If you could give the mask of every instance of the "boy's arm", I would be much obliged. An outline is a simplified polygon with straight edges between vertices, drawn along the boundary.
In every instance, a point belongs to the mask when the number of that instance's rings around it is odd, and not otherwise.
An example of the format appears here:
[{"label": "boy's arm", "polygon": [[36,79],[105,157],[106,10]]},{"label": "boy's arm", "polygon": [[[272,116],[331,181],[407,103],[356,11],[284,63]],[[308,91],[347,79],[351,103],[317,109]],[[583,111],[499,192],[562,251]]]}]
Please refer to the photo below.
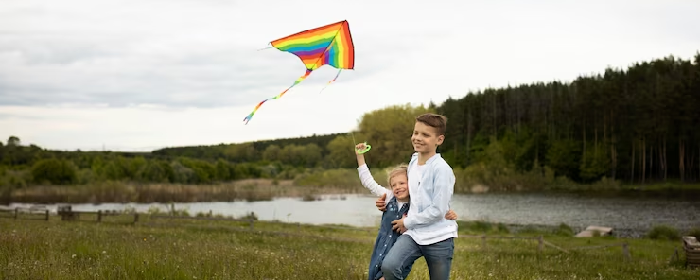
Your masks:
[{"label": "boy's arm", "polygon": [[449,203],[453,194],[455,179],[454,173],[452,172],[451,168],[437,168],[435,176],[435,183],[434,190],[435,194],[431,203],[424,211],[409,216],[404,219],[403,223],[406,228],[409,229],[426,226],[438,220],[444,219],[449,209]]}]

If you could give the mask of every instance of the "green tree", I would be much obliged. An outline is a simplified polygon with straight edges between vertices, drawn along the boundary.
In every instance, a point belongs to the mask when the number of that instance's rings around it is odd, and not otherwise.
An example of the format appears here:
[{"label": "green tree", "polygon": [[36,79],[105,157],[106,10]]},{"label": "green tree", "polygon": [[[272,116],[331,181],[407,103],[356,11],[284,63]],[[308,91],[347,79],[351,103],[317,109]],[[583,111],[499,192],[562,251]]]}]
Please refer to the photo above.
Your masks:
[{"label": "green tree", "polygon": [[602,145],[588,150],[584,155],[585,159],[581,161],[580,172],[580,178],[586,182],[593,182],[600,179],[604,176],[610,171],[610,166],[611,162],[609,154],[608,156],[609,147]]},{"label": "green tree", "polygon": [[8,146],[20,146],[21,144],[21,143],[20,139],[16,136],[11,136],[8,138],[7,145]]},{"label": "green tree", "polygon": [[263,155],[263,159],[267,161],[276,161],[280,159],[280,153],[281,149],[279,145],[274,144],[269,146],[264,150]]},{"label": "green tree", "polygon": [[413,151],[410,139],[415,123],[415,117],[422,114],[430,112],[435,112],[423,106],[413,106],[409,104],[399,105],[390,106],[364,114],[360,120],[359,129],[364,137],[356,138],[357,142],[367,141],[372,147],[372,152],[367,154],[367,160],[368,164],[376,167],[384,167],[408,162]]},{"label": "green tree", "polygon": [[562,140],[558,141],[555,141],[547,152],[547,165],[551,167],[557,176],[561,175],[573,179],[578,179],[580,171],[581,145],[576,140]]},{"label": "green tree", "polygon": [[302,157],[304,161],[304,163],[303,163],[305,167],[314,167],[320,164],[323,157],[322,154],[322,148],[318,146],[318,145],[314,143],[311,143],[304,146],[303,149],[304,156]]},{"label": "green tree", "polygon": [[332,168],[348,168],[356,166],[356,159],[354,151],[354,146],[352,137],[349,135],[337,135],[333,140],[329,142],[326,148],[328,152],[325,159],[325,167]]},{"label": "green tree", "polygon": [[232,180],[231,168],[228,162],[227,162],[222,159],[218,159],[216,163],[216,176],[217,180],[222,181]]},{"label": "green tree", "polygon": [[76,183],[78,180],[78,171],[76,166],[70,161],[53,158],[43,159],[38,161],[32,166],[31,173],[35,182],[42,183],[47,182],[56,185],[67,185]]}]

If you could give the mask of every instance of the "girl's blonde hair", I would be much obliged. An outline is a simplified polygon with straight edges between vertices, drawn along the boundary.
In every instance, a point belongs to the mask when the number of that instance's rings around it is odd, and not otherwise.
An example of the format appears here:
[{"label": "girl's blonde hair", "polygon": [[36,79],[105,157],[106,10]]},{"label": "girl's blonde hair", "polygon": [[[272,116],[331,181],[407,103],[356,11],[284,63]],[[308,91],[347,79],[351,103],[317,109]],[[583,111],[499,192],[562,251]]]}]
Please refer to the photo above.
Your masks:
[{"label": "girl's blonde hair", "polygon": [[402,163],[390,170],[387,177],[389,188],[391,188],[391,181],[393,177],[399,174],[404,173],[407,175],[407,169],[408,165],[404,163]]}]

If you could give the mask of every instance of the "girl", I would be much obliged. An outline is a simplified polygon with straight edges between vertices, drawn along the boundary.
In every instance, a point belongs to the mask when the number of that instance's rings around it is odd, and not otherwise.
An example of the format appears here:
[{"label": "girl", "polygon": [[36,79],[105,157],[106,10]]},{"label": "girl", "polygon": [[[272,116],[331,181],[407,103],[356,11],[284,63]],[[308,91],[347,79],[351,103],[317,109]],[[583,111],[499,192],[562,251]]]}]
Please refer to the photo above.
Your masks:
[{"label": "girl", "polygon": [[[357,152],[365,149],[365,143],[356,144],[356,154],[358,163],[358,169],[359,175],[362,185],[368,189],[375,195],[385,197],[386,205],[386,210],[382,215],[379,231],[375,243],[370,263],[368,280],[384,280],[381,268],[382,261],[394,244],[400,233],[393,231],[391,222],[400,218],[408,213],[410,199],[408,189],[407,165],[402,164],[390,171],[388,175],[388,182],[390,189],[378,185],[372,176],[365,162],[364,155]],[[450,209],[444,218],[451,220],[457,220],[457,215]],[[412,265],[408,265],[403,272],[404,278],[408,275],[411,269]]]}]

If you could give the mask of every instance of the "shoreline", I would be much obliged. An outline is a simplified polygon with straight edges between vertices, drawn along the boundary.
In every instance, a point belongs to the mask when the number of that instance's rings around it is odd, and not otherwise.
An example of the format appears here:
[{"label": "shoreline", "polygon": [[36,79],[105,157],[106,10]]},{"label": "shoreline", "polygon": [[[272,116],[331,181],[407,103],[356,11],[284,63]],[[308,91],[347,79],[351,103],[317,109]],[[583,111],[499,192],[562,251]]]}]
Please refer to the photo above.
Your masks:
[{"label": "shoreline", "polygon": [[[499,221],[476,219],[458,219],[457,221],[460,231],[466,231],[474,233],[491,235],[508,234],[522,234],[573,237],[584,230],[589,226],[603,226],[612,228],[611,235],[602,238],[623,238],[642,239],[647,238],[650,233],[660,226],[676,231],[681,235],[692,232],[700,236],[700,223],[696,226],[674,226],[661,223],[633,228],[626,228],[608,224],[570,225],[564,222],[556,224],[497,222]],[[108,210],[108,212],[119,213],[119,215],[132,215],[137,213],[146,217],[159,216],[180,217],[203,221],[213,218],[235,221],[246,221],[252,218],[257,221],[290,225],[295,225],[325,227],[342,227],[357,230],[369,230],[373,232],[377,230],[379,226],[356,225],[341,223],[324,223],[285,221],[278,218],[261,218],[254,212],[250,212],[243,215],[231,215],[215,214],[211,212],[191,212],[186,208],[176,209],[174,205],[169,205],[164,202],[166,210],[154,209],[138,210],[129,206],[122,210]],[[46,205],[27,203],[29,205],[21,205],[26,203],[15,203],[15,207],[0,205],[0,212],[13,212],[14,208],[20,208],[20,216],[27,210],[43,215],[43,211],[49,211],[50,217],[57,217],[56,209],[48,209]],[[89,218],[96,214],[87,214]]]}]

